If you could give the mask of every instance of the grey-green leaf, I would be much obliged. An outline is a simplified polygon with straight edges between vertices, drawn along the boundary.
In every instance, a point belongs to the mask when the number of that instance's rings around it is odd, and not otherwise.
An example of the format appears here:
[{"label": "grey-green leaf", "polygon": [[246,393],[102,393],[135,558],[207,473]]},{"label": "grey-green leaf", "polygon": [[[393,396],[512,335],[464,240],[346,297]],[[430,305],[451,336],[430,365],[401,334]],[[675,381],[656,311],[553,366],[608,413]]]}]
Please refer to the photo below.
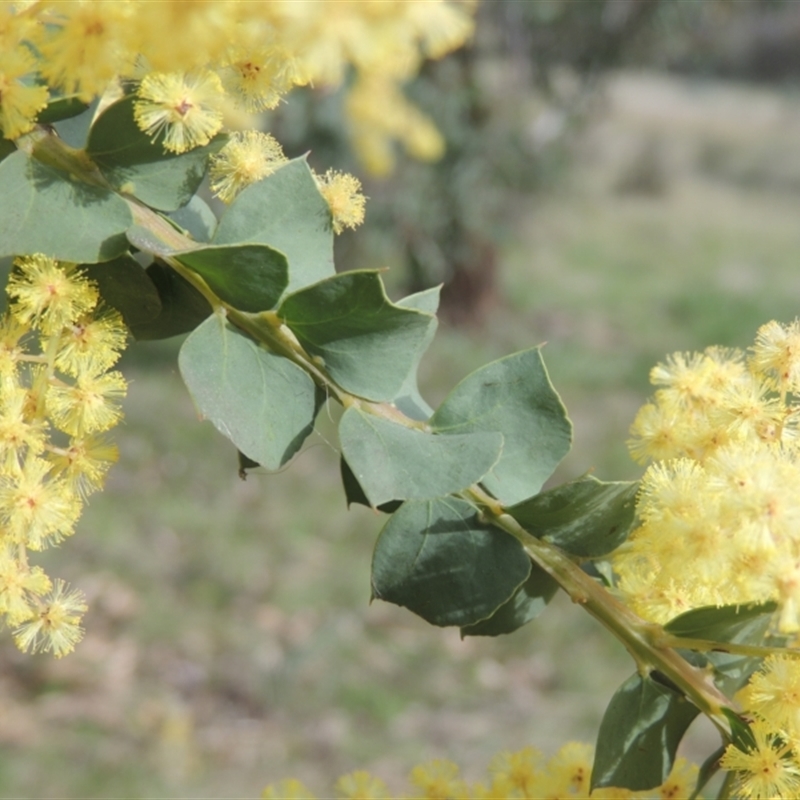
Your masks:
[{"label": "grey-green leaf", "polygon": [[549,379],[538,347],[494,361],[470,374],[453,389],[431,419],[431,426],[441,434],[462,433],[474,431],[500,431],[506,442],[501,459],[483,483],[502,503],[510,505],[536,495],[570,447],[572,427],[563,404]]},{"label": "grey-green leaf", "polygon": [[179,355],[180,371],[199,411],[249,459],[269,469],[278,469],[294,455],[312,430],[320,399],[312,380],[304,371],[286,359],[271,353],[215,315],[196,329],[185,341]]},{"label": "grey-green leaf", "polygon": [[769,621],[778,607],[773,601],[767,603],[744,605],[711,606],[692,609],[671,620],[664,625],[664,630],[676,636],[711,640],[722,642],[737,642],[754,641],[748,636],[754,624],[760,627],[764,620]]},{"label": "grey-green leaf", "polygon": [[603,787],[619,787],[635,791],[652,789],[664,782],[672,769],[678,745],[688,727],[700,711],[684,697],[651,677],[643,677],[637,673],[630,678],[617,690],[605,712],[598,734],[591,784],[591,789]]},{"label": "grey-green leaf", "polygon": [[0,256],[41,253],[57,259],[79,263],[93,263],[109,260],[124,253],[128,248],[125,232],[132,222],[130,209],[125,201],[113,192],[73,180],[67,173],[44,164],[20,150],[0,161]]},{"label": "grey-green leaf", "polygon": [[508,513],[532,534],[549,542],[574,555],[586,558],[596,558],[610,553],[625,541],[634,523],[637,482],[603,482],[591,476],[587,476],[557,487],[507,509]]},{"label": "grey-green leaf", "polygon": [[163,133],[154,138],[139,129],[133,117],[134,96],[126,96],[108,107],[94,122],[89,133],[86,149],[89,155],[112,186],[137,198],[150,207],[165,211],[172,211],[188,203],[197,190],[204,176],[209,156],[223,147],[228,137],[219,135],[206,145],[181,154],[166,151],[163,146]]},{"label": "grey-green leaf", "polygon": [[63,119],[54,123],[53,126],[58,134],[59,138],[68,145],[77,149],[84,149],[89,131],[97,108],[99,104],[99,98],[95,98],[88,106],[85,110],[76,116]]},{"label": "grey-green leaf", "polygon": [[436,626],[471,626],[490,616],[512,596],[529,575],[531,563],[522,546],[512,537],[481,522],[476,508],[456,498],[441,498],[425,502],[406,501],[391,517],[383,529],[376,544],[372,566],[372,596],[405,607]]},{"label": "grey-green leaf", "polygon": [[343,415],[339,424],[339,437],[344,456],[372,506],[376,507],[391,500],[431,499],[459,491],[479,481],[495,464],[503,447],[503,437],[500,433],[484,432],[450,436],[440,436],[412,429],[351,407]]},{"label": "grey-green leaf", "polygon": [[197,195],[194,195],[186,205],[169,213],[168,217],[172,220],[186,233],[196,241],[202,243],[208,243],[212,238],[217,228],[217,218],[207,203]]},{"label": "grey-green leaf", "polygon": [[5,158],[14,153],[18,151],[13,141],[5,139],[0,139],[0,161],[4,160]]},{"label": "grey-green leaf", "polygon": [[129,326],[135,339],[142,341],[168,338],[192,331],[212,313],[211,307],[201,293],[172,269],[159,262],[153,262],[146,270],[147,276],[156,288],[161,307],[159,313],[152,319],[138,320]]},{"label": "grey-green leaf", "polygon": [[[367,497],[358,481],[344,458],[340,458],[340,472],[342,480],[345,497],[348,508],[353,504],[360,504],[368,507],[372,507]],[[403,501],[391,501],[377,506],[377,510],[387,513],[394,513]]]},{"label": "grey-green leaf", "polygon": [[221,218],[213,242],[219,244],[262,243],[281,251],[287,256],[290,272],[288,291],[294,291],[328,277],[334,274],[332,222],[329,207],[319,191],[304,157],[288,163],[269,176],[245,188],[236,198]]},{"label": "grey-green leaf", "polygon": [[[433,410],[420,394],[417,379],[417,370],[421,359],[433,339],[438,323],[436,317],[432,316],[426,336],[418,346],[417,357],[402,386],[393,400],[394,405],[410,418],[420,420],[427,420],[433,414]],[[438,309],[441,287],[437,286],[430,289],[410,295],[397,301],[396,305],[406,308],[410,308],[429,313],[435,315]]]},{"label": "grey-green leaf", "polygon": [[288,282],[288,267],[286,258],[282,253],[262,244],[240,244],[242,245],[219,246],[212,245],[172,254],[176,259],[199,274],[218,297],[235,308],[250,312],[269,310],[275,306]]},{"label": "grey-green leaf", "polygon": [[151,322],[159,316],[162,306],[157,288],[143,267],[131,255],[125,254],[107,262],[83,266],[83,270],[87,277],[97,284],[101,296],[106,303],[120,312],[126,325],[132,329]]},{"label": "grey-green leaf", "polygon": [[712,606],[693,609],[669,621],[664,627],[665,631],[677,636],[711,641],[720,643],[718,648],[704,654],[696,653],[686,654],[687,659],[698,666],[705,667],[710,661],[717,674],[717,683],[722,691],[732,696],[746,681],[762,662],[762,658],[726,653],[724,643],[729,642],[743,644],[762,644],[775,614],[777,604],[772,602],[762,604],[722,606],[718,607]]},{"label": "grey-green leaf", "polygon": [[402,389],[409,374],[414,371],[424,348],[432,335],[433,316],[428,313],[395,305],[387,298],[379,273],[375,271],[353,271],[334,276],[289,295],[280,306],[278,314],[309,353],[322,359],[326,370],[341,387],[354,394],[376,401],[392,401]]},{"label": "grey-green leaf", "polygon": [[89,107],[89,103],[85,102],[74,95],[62,96],[52,98],[44,109],[37,114],[37,123],[47,124],[51,124],[78,116],[86,111]]},{"label": "grey-green leaf", "polygon": [[488,618],[473,625],[463,627],[461,631],[462,636],[494,636],[511,633],[534,619],[545,609],[559,588],[558,583],[546,572],[535,564],[532,563],[530,576],[516,591],[512,597],[502,605]]}]

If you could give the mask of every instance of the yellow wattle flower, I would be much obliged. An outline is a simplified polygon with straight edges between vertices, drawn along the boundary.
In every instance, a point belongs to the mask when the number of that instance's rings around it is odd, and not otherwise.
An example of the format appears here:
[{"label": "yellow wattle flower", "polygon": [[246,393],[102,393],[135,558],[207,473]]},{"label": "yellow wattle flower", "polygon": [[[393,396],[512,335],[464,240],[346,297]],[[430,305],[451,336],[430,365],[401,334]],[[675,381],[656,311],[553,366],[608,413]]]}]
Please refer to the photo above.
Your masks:
[{"label": "yellow wattle flower", "polygon": [[209,175],[211,189],[223,202],[230,203],[245,187],[270,175],[287,161],[280,145],[271,135],[257,131],[235,132],[222,150],[210,158]]},{"label": "yellow wattle flower", "polygon": [[735,786],[736,796],[756,800],[774,800],[778,798],[796,798],[800,792],[800,766],[793,754],[792,744],[768,725],[757,720],[751,727],[756,744],[748,751],[740,750],[732,744],[728,746],[720,762],[722,768],[736,773],[737,778]]},{"label": "yellow wattle flower", "polygon": [[33,652],[52,652],[58,659],[72,651],[84,634],[79,620],[87,608],[83,594],[77,590],[67,591],[67,586],[63,581],[57,580],[49,596],[39,601],[31,619],[21,624],[14,632],[15,641],[21,650]]},{"label": "yellow wattle flower", "polygon": [[38,327],[46,336],[58,332],[95,307],[99,296],[96,287],[86,280],[74,264],[61,263],[47,256],[36,254],[15,259],[14,269],[10,275],[6,289],[8,296],[12,299],[11,312],[21,325]]},{"label": "yellow wattle flower", "polygon": [[[74,264],[61,263],[39,253],[15,259],[7,290],[12,302],[0,323],[0,544],[0,613],[14,630],[14,640],[22,650],[52,652],[57,658],[70,651],[83,635],[79,620],[86,607],[82,595],[57,581],[49,597],[43,597],[51,588],[50,580],[39,567],[29,567],[27,552],[43,550],[72,534],[87,495],[101,487],[108,469],[117,457],[116,447],[100,435],[122,416],[117,402],[127,387],[120,373],[109,371],[127,342],[127,332],[118,312],[98,306],[99,291]],[[58,428],[71,436],[67,438],[53,430]]]},{"label": "yellow wattle flower", "polygon": [[86,373],[77,377],[74,385],[53,385],[48,394],[48,412],[55,426],[60,430],[72,436],[79,436],[106,431],[118,423],[122,415],[119,402],[126,394],[127,384],[121,373],[114,371],[96,374]]},{"label": "yellow wattle flower", "polygon": [[21,45],[4,50],[0,50],[0,132],[6,139],[14,139],[31,130],[36,116],[48,103],[48,87],[32,84],[24,79],[36,69],[36,62],[30,52]]},{"label": "yellow wattle flower", "polygon": [[44,459],[29,454],[24,464],[18,471],[5,471],[0,479],[0,523],[3,529],[2,542],[25,545],[30,550],[38,551],[71,535],[81,511],[81,500],[71,491],[63,481],[49,475],[52,465]]},{"label": "yellow wattle flower", "polygon": [[253,48],[241,46],[233,48],[220,71],[220,75],[226,90],[239,101],[248,112],[256,112],[275,108],[284,96],[295,86],[305,84],[307,81],[299,70],[296,58],[278,42],[270,45]]},{"label": "yellow wattle flower", "polygon": [[783,326],[773,322],[761,328],[749,359],[740,351],[713,347],[696,354],[675,354],[651,370],[651,381],[659,387],[653,399],[641,408],[632,427],[631,453],[638,460],[654,459],[643,478],[636,508],[640,523],[612,560],[622,597],[639,615],[660,624],[687,610],[701,606],[773,601],[779,604],[778,629],[783,633],[800,632],[800,504],[795,487],[800,484],[800,453],[797,423],[800,408],[790,391],[796,350],[800,359],[800,322]]},{"label": "yellow wattle flower", "polygon": [[219,76],[207,70],[199,70],[192,73],[151,73],[144,78],[137,92],[138,98],[134,107],[134,117],[140,128],[154,138],[164,132],[163,147],[170,152],[181,153],[206,144],[221,130],[223,117],[221,107],[224,92]]},{"label": "yellow wattle flower", "polygon": [[335,233],[339,234],[346,228],[354,228],[364,222],[366,199],[361,192],[361,183],[357,178],[349,174],[329,169],[323,176],[315,176],[319,190],[328,204],[332,217],[332,226]]}]

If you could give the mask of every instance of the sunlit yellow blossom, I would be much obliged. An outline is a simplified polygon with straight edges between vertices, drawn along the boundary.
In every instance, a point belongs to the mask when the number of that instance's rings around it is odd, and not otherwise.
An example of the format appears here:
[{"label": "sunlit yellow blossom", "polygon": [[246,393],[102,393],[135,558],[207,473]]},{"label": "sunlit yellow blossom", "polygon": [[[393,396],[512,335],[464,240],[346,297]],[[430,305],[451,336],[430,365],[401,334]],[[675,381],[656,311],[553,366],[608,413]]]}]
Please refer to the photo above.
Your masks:
[{"label": "sunlit yellow blossom", "polygon": [[774,321],[761,326],[757,331],[755,343],[751,349],[750,365],[755,372],[772,379],[777,389],[782,392],[797,392],[800,387],[800,320],[795,320],[786,326]]},{"label": "sunlit yellow blossom", "polygon": [[[249,112],[273,107],[294,85],[310,83],[317,87],[334,87],[347,83],[346,94],[358,95],[346,108],[358,153],[368,168],[384,173],[393,166],[393,143],[398,142],[417,158],[436,158],[443,152],[443,139],[429,119],[406,99],[400,87],[417,72],[425,58],[437,58],[465,42],[472,32],[475,3],[432,0],[421,2],[342,0],[326,4],[322,15],[318,3],[296,2],[249,3],[176,0],[109,2],[94,0],[41,0],[35,3],[0,3],[0,54],[25,58],[41,53],[40,64],[0,66],[0,115],[8,137],[30,130],[35,116],[47,101],[47,86],[34,85],[29,78],[38,68],[53,94],[73,94],[88,100],[115,81],[144,81],[137,120],[154,137],[166,128],[165,148],[179,153],[208,141],[219,128],[220,91]],[[165,82],[163,76],[204,75],[187,97],[182,79]],[[223,79],[212,90],[210,74]]]},{"label": "sunlit yellow blossom", "polygon": [[461,7],[446,3],[407,3],[407,12],[410,21],[422,42],[425,53],[430,58],[437,59],[461,45],[471,37],[474,28],[474,24],[465,6]]},{"label": "sunlit yellow blossom", "polygon": [[519,751],[498,753],[489,764],[489,773],[494,777],[501,776],[509,782],[513,788],[521,793],[523,797],[535,797],[534,791],[536,784],[542,773],[542,754],[533,747],[525,747]]},{"label": "sunlit yellow blossom", "polygon": [[429,800],[467,800],[469,793],[466,784],[458,778],[459,770],[458,766],[450,761],[437,759],[414,767],[410,775],[410,781],[416,789],[414,797]]},{"label": "sunlit yellow blossom", "polygon": [[[75,320],[64,329],[59,338],[55,364],[59,370],[73,376],[87,373],[96,374],[112,367],[117,361],[127,342],[128,332],[118,311],[107,307],[95,309],[92,313]],[[47,350],[47,344],[43,342],[43,349]]]},{"label": "sunlit yellow blossom", "polygon": [[[39,254],[16,259],[7,290],[13,302],[0,323],[0,612],[6,624],[16,628],[14,639],[22,650],[53,652],[58,657],[70,651],[82,636],[79,613],[85,609],[82,596],[57,584],[49,598],[42,598],[51,588],[50,580],[39,567],[29,567],[26,550],[38,551],[72,534],[86,495],[101,486],[108,468],[116,458],[116,447],[89,432],[105,430],[120,417],[116,399],[124,393],[125,384],[119,373],[103,373],[116,359],[128,336],[117,311],[97,310],[98,290],[73,264],[62,264]],[[54,441],[50,423],[57,418],[63,427],[82,434],[66,442],[66,437],[56,432]],[[64,383],[57,372],[74,374],[75,386]],[[25,335],[35,325],[41,335]]]},{"label": "sunlit yellow blossom", "polygon": [[650,379],[654,385],[666,387],[679,398],[685,407],[705,407],[716,404],[718,397],[718,392],[729,384],[732,378],[743,374],[742,355],[734,351],[721,351],[715,348],[710,348],[706,353],[675,353],[668,357],[666,361],[657,365],[651,370]]},{"label": "sunlit yellow blossom", "polygon": [[43,459],[29,455],[23,468],[16,473],[0,475],[0,523],[3,529],[3,538],[9,542],[24,544],[30,549],[39,550],[70,535],[81,510],[80,500],[67,488],[65,482],[48,476],[52,466]]},{"label": "sunlit yellow blossom", "polygon": [[[631,452],[637,460],[656,459],[644,477],[636,507],[640,524],[613,557],[619,591],[630,606],[647,619],[663,623],[679,612],[700,606],[775,601],[780,605],[778,628],[783,634],[800,631],[800,512],[797,408],[788,404],[788,395],[765,375],[774,363],[756,346],[762,357],[758,370],[756,356],[745,362],[742,351],[708,347],[702,354],[675,354],[651,371],[651,381],[661,387],[651,402],[642,407],[632,428]],[[762,340],[789,336],[785,329],[764,326]]]},{"label": "sunlit yellow blossom", "polygon": [[263,33],[262,20],[272,3],[219,2],[215,0],[160,0],[153,2],[134,0],[134,10],[129,23],[128,40],[135,51],[141,54],[141,69],[154,72],[188,72],[218,63],[223,59],[231,44],[246,36],[249,41]]},{"label": "sunlit yellow blossom", "polygon": [[661,800],[683,800],[690,797],[694,791],[697,781],[699,771],[697,766],[691,763],[684,758],[677,758],[668,777],[657,790],[657,797]]},{"label": "sunlit yellow blossom", "polygon": [[591,745],[579,742],[567,742],[548,763],[547,768],[548,773],[565,785],[571,793],[578,795],[588,795],[594,753]]},{"label": "sunlit yellow blossom", "polygon": [[85,497],[90,493],[102,488],[108,470],[118,459],[119,452],[116,445],[98,436],[72,438],[66,447],[52,448],[47,458],[53,465],[53,473],[65,479],[79,496]]},{"label": "sunlit yellow blossom", "polygon": [[30,568],[27,564],[20,561],[15,547],[1,546],[0,551],[0,613],[5,614],[9,625],[16,626],[31,618],[35,612],[35,597],[43,595],[51,590],[51,582],[40,567]]},{"label": "sunlit yellow blossom", "polygon": [[358,151],[370,172],[380,176],[389,173],[395,164],[393,141],[399,141],[413,157],[423,160],[436,160],[444,153],[444,140],[429,118],[407,100],[392,79],[380,74],[371,74],[366,76],[362,75],[353,85],[346,98],[346,108],[351,121],[352,136]]},{"label": "sunlit yellow blossom", "polygon": [[364,221],[366,199],[361,193],[361,182],[352,175],[329,169],[324,176],[315,176],[320,191],[328,204],[331,212],[333,229],[336,234],[341,233],[344,228],[355,228]]},{"label": "sunlit yellow blossom", "polygon": [[677,414],[671,410],[665,411],[662,407],[648,402],[640,408],[632,425],[630,431],[633,437],[628,443],[629,449],[632,456],[637,462],[642,463],[652,459],[667,459],[686,455],[683,445],[676,436],[676,430],[678,422]]},{"label": "sunlit yellow blossom", "polygon": [[436,161],[444,155],[446,147],[445,141],[431,119],[417,109],[413,107],[406,112],[407,126],[400,139],[410,156],[421,161]]},{"label": "sunlit yellow blossom", "polygon": [[10,298],[15,301],[11,306],[11,310],[17,320],[24,325],[34,325],[47,335],[53,335],[93,308],[98,301],[98,292],[95,286],[84,277],[76,265],[57,261],[41,254],[15,258],[14,269],[9,278],[6,290]]},{"label": "sunlit yellow blossom", "polygon": [[57,428],[72,436],[78,436],[105,431],[117,424],[122,414],[118,401],[126,395],[127,384],[121,373],[113,371],[96,375],[87,374],[78,376],[74,385],[58,384],[53,386],[48,393],[48,414]]},{"label": "sunlit yellow blossom", "polygon": [[[599,788],[590,793],[593,746],[577,742],[568,742],[544,766],[542,754],[531,746],[514,753],[502,752],[493,757],[489,767],[490,783],[478,782],[469,787],[458,778],[459,770],[452,762],[438,760],[418,765],[410,776],[415,788],[409,793],[391,793],[381,781],[362,770],[342,776],[336,783],[336,797],[353,800],[374,798],[407,797],[416,800],[467,800],[575,800],[624,800],[636,798],[643,800],[688,800],[696,785],[699,768],[682,758],[676,759],[666,780],[660,785],[646,791],[633,791],[618,787]],[[267,786],[262,796],[271,800],[305,800],[313,797],[304,785],[295,779]]]},{"label": "sunlit yellow blossom", "polygon": [[796,738],[800,737],[800,660],[788,656],[772,655],[764,663],[761,669],[751,677],[747,686],[738,693],[737,698],[748,711],[756,714],[774,730],[786,732],[790,736]]},{"label": "sunlit yellow blossom", "polygon": [[691,459],[682,458],[653,464],[646,472],[642,480],[637,507],[640,515],[644,520],[661,520],[666,515],[682,519],[690,519],[708,499],[699,497],[699,489],[705,486],[707,476],[703,468]]},{"label": "sunlit yellow blossom", "polygon": [[708,585],[698,586],[699,581],[693,579],[679,580],[671,577],[667,571],[672,565],[667,564],[657,572],[641,572],[626,569],[619,581],[618,588],[628,606],[641,617],[656,623],[663,624],[677,616],[696,607],[722,604],[723,597]]},{"label": "sunlit yellow blossom", "polygon": [[778,798],[796,798],[800,792],[800,767],[791,750],[789,743],[763,722],[757,721],[751,727],[756,746],[746,752],[732,745],[728,746],[721,760],[721,766],[725,769],[736,773],[736,796],[758,800],[774,800]]},{"label": "sunlit yellow blossom", "polygon": [[83,635],[83,630],[80,625],[81,617],[87,608],[83,594],[77,590],[67,591],[64,581],[57,580],[50,595],[42,600],[33,617],[18,627],[14,634],[15,641],[20,649],[26,652],[51,652],[58,658],[72,651]]},{"label": "sunlit yellow blossom", "polygon": [[645,474],[636,508],[642,524],[632,532],[628,542],[614,555],[614,566],[620,577],[618,587],[628,603],[647,619],[663,623],[678,613],[703,605],[772,600],[783,602],[791,598],[791,585],[782,586],[784,567],[793,565],[800,515],[800,502],[793,488],[800,480],[800,468],[775,448],[753,443],[722,448],[702,465],[688,459],[654,463]]},{"label": "sunlit yellow blossom", "polygon": [[232,134],[230,139],[220,152],[211,158],[209,172],[211,187],[223,202],[230,203],[243,188],[270,175],[287,161],[279,144],[271,135],[257,131],[246,131]]},{"label": "sunlit yellow blossom", "polygon": [[780,441],[785,413],[785,407],[778,397],[770,396],[768,386],[749,375],[745,378],[730,384],[721,394],[719,405],[709,412],[709,419],[714,426],[727,431],[733,440],[760,440],[772,442]]},{"label": "sunlit yellow blossom", "polygon": [[316,800],[316,796],[303,784],[299,781],[294,779],[286,779],[276,784],[267,786],[263,791],[261,797],[265,800]]},{"label": "sunlit yellow blossom", "polygon": [[128,47],[127,37],[130,18],[136,12],[133,4],[126,2],[87,2],[80,0],[58,0],[47,19],[46,32],[37,43],[41,54],[41,72],[50,85],[67,95],[76,94],[87,103],[101,93],[116,76],[131,74],[137,54]]},{"label": "sunlit yellow blossom", "polygon": [[295,58],[282,46],[274,44],[257,48],[236,47],[231,53],[220,73],[225,89],[238,99],[247,111],[254,112],[275,108],[282,97],[296,85],[306,82],[300,72]]},{"label": "sunlit yellow blossom", "polygon": [[13,315],[6,313],[0,319],[0,389],[15,385],[20,360],[24,353],[21,342],[25,334],[29,332],[29,328],[18,321]]},{"label": "sunlit yellow blossom", "polygon": [[47,104],[48,96],[47,87],[34,84],[23,79],[36,68],[36,62],[29,50],[23,46],[17,46],[0,50],[0,128],[3,136],[8,139],[14,139],[27,132],[32,128],[37,114]]},{"label": "sunlit yellow blossom", "polygon": [[740,542],[757,543],[769,549],[776,548],[782,549],[788,554],[792,552],[788,546],[796,536],[800,519],[800,505],[795,487],[800,479],[800,466],[792,461],[780,448],[752,444],[726,447],[717,452],[708,464],[709,492],[720,492],[724,500],[720,499],[719,514],[721,522],[728,531],[742,530]]},{"label": "sunlit yellow blossom", "polygon": [[134,117],[139,127],[155,139],[159,134],[164,133],[163,147],[167,150],[178,154],[206,144],[220,131],[222,124],[221,100],[223,95],[223,88],[219,78],[216,74],[206,70],[187,74],[179,73],[151,73],[144,78],[137,93],[139,99],[135,103]]},{"label": "sunlit yellow blossom", "polygon": [[496,775],[488,786],[480,782],[475,784],[471,788],[471,797],[475,800],[508,800],[515,795],[515,789],[509,780],[504,776],[500,775]]},{"label": "sunlit yellow blossom", "polygon": [[384,782],[365,771],[354,771],[339,778],[335,785],[336,796],[345,800],[388,800],[391,796]]},{"label": "sunlit yellow blossom", "polygon": [[0,4],[0,52],[4,52],[24,41],[28,41],[35,37],[36,30],[39,26],[34,12],[31,12],[30,7],[34,4],[28,0],[24,2],[7,2]]},{"label": "sunlit yellow blossom", "polygon": [[3,392],[0,407],[0,468],[5,472],[12,471],[23,463],[28,453],[37,454],[41,453],[45,446],[47,434],[46,420],[29,414],[29,396],[27,390],[18,386]]},{"label": "sunlit yellow blossom", "polygon": [[[763,575],[768,578],[777,591],[777,599],[779,604],[778,629],[780,633],[797,633],[800,629],[800,560],[792,562],[781,553],[773,558],[764,569]],[[774,591],[764,591],[763,595],[769,599],[774,599]],[[754,590],[753,595],[755,599],[761,599]]]}]

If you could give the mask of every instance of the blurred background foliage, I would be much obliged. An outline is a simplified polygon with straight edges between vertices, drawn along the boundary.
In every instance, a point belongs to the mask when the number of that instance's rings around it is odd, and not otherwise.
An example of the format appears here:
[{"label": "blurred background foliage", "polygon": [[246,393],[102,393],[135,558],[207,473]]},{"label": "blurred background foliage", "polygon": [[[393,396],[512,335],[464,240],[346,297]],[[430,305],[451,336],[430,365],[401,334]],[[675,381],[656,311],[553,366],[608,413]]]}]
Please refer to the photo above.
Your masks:
[{"label": "blurred background foliage", "polygon": [[[551,754],[568,737],[592,741],[607,700],[633,668],[624,651],[563,597],[513,637],[459,640],[457,631],[433,629],[404,610],[369,601],[369,554],[383,518],[363,508],[344,510],[332,422],[284,472],[238,479],[235,451],[207,424],[199,424],[175,366],[178,341],[132,346],[122,365],[131,382],[120,440],[121,457],[103,494],[93,497],[77,536],[43,556],[89,597],[86,638],[75,654],[59,661],[22,655],[6,640],[0,646],[0,797],[254,797],[267,782],[297,776],[323,796],[338,774],[367,767],[398,789],[413,763],[450,757],[475,778],[496,751],[532,744]],[[544,357],[575,423],[575,447],[555,476],[560,482],[592,469],[603,479],[634,479],[642,472],[625,453],[626,430],[648,393],[647,370],[668,352],[714,344],[746,347],[761,322],[797,316],[800,293],[800,4],[791,2],[495,1],[481,5],[475,45],[425,69],[408,91],[435,119],[449,141],[446,158],[431,166],[403,160],[389,179],[366,179],[367,226],[336,241],[339,268],[386,266],[394,295],[446,281],[446,318],[421,372],[423,390],[434,405],[464,375],[495,357],[547,340]],[[309,91],[293,95],[266,123],[293,156],[310,148],[313,166],[362,171],[348,146],[338,95]],[[687,750],[700,753],[714,737],[702,726],[691,732]]]},{"label": "blurred background foliage", "polygon": [[[370,203],[366,226],[341,241],[342,262],[349,268],[389,265],[398,289],[410,293],[443,282],[442,314],[457,325],[481,323],[496,297],[499,250],[515,229],[521,197],[550,190],[570,161],[571,145],[602,102],[603,79],[612,69],[645,67],[701,77],[719,76],[759,81],[792,81],[800,74],[796,44],[800,34],[800,8],[788,0],[680,2],[669,0],[599,0],[585,3],[566,0],[500,0],[479,5],[475,41],[440,61],[428,63],[406,91],[438,125],[447,142],[447,155],[434,165],[422,164],[398,150],[398,165],[392,177],[364,178]],[[343,106],[344,90],[333,93],[308,88],[299,91],[267,119],[266,126],[293,154],[309,151],[317,168],[344,167],[362,175],[357,154],[351,150]],[[661,187],[653,145],[647,145],[622,188],[657,192]]]}]

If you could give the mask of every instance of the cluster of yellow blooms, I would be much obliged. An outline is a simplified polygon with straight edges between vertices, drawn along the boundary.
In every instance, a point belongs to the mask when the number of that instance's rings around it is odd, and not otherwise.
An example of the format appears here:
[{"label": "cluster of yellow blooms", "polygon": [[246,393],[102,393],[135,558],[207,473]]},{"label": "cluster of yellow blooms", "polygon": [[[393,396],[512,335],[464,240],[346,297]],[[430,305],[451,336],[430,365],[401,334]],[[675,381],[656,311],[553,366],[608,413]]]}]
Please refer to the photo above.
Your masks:
[{"label": "cluster of yellow blooms", "polygon": [[[675,354],[651,371],[651,382],[659,387],[652,401],[641,408],[632,427],[631,453],[640,460],[654,460],[644,476],[636,510],[641,524],[612,558],[619,589],[626,603],[646,619],[662,623],[694,607],[775,601],[779,608],[777,627],[781,634],[797,636],[800,626],[800,440],[797,433],[800,416],[800,320],[787,325],[771,322],[761,327],[749,352],[709,347],[704,353]],[[791,654],[770,656],[736,698],[752,722],[753,744],[742,749],[729,744],[720,766],[735,773],[737,798],[792,798],[800,795],[800,660]]]},{"label": "cluster of yellow blooms", "polygon": [[21,649],[51,651],[58,657],[70,651],[81,637],[80,618],[86,607],[80,592],[68,591],[61,580],[53,584],[42,569],[28,564],[28,551],[40,551],[72,534],[86,496],[101,487],[108,469],[117,457],[117,450],[103,435],[120,420],[119,402],[127,386],[120,373],[112,369],[127,341],[127,331],[119,313],[100,304],[97,288],[72,264],[59,263],[41,254],[17,258],[7,286],[10,307],[0,321],[0,610]]},{"label": "cluster of yellow blooms", "polygon": [[[225,203],[230,203],[243,188],[266,177],[288,161],[279,143],[269,134],[253,130],[233,133],[221,151],[210,159],[209,174],[212,191]],[[333,231],[338,234],[346,227],[355,228],[364,221],[366,199],[361,193],[361,183],[355,176],[329,169],[323,176],[314,175],[319,190],[327,202],[331,212]]]},{"label": "cluster of yellow blooms", "polygon": [[[489,764],[487,781],[470,784],[460,778],[458,766],[450,761],[436,760],[416,766],[410,774],[411,791],[403,794],[390,792],[383,781],[364,771],[357,771],[340,777],[335,786],[335,797],[345,800],[393,800],[400,797],[409,800],[586,800],[663,800],[689,798],[697,781],[698,769],[683,759],[678,759],[666,781],[654,790],[635,792],[617,788],[597,789],[590,794],[593,748],[587,744],[569,741],[548,761],[536,748],[528,747],[516,752],[503,752],[496,755]],[[266,800],[315,800],[315,795],[299,781],[290,779],[267,787],[261,796]]]},{"label": "cluster of yellow blooms", "polygon": [[754,743],[749,749],[743,750],[729,745],[721,761],[721,767],[736,772],[738,797],[771,800],[775,798],[795,798],[800,796],[800,755],[797,748],[800,737],[800,661],[795,657],[777,654],[767,658],[760,670],[752,676],[747,686],[738,693],[736,698],[753,720],[751,727]]},{"label": "cluster of yellow blooms", "polygon": [[120,79],[139,82],[136,118],[142,129],[154,135],[163,131],[165,149],[180,153],[208,142],[223,126],[223,118],[239,109],[252,113],[275,107],[283,96],[295,86],[335,87],[349,81],[346,107],[354,143],[367,168],[379,174],[392,170],[394,141],[399,141],[415,158],[436,159],[443,151],[442,139],[432,122],[403,96],[400,86],[416,74],[424,57],[438,58],[466,41],[472,33],[474,0],[382,0],[378,2],[343,0],[321,4],[312,0],[270,0],[263,2],[204,0],[125,0],[97,2],[82,0],[24,0],[0,4],[0,125],[6,138],[14,139],[29,130],[52,92],[91,101]]},{"label": "cluster of yellow blooms", "polygon": [[800,447],[798,435],[800,380],[800,321],[784,326],[773,321],[761,327],[749,352],[711,348],[702,353],[676,354],[652,370],[651,381],[660,387],[652,401],[641,408],[632,427],[631,450],[635,457],[655,460],[644,475],[637,506],[640,525],[612,559],[626,603],[646,619],[662,623],[693,607],[774,601],[780,606],[779,628],[782,633],[800,632]]}]

